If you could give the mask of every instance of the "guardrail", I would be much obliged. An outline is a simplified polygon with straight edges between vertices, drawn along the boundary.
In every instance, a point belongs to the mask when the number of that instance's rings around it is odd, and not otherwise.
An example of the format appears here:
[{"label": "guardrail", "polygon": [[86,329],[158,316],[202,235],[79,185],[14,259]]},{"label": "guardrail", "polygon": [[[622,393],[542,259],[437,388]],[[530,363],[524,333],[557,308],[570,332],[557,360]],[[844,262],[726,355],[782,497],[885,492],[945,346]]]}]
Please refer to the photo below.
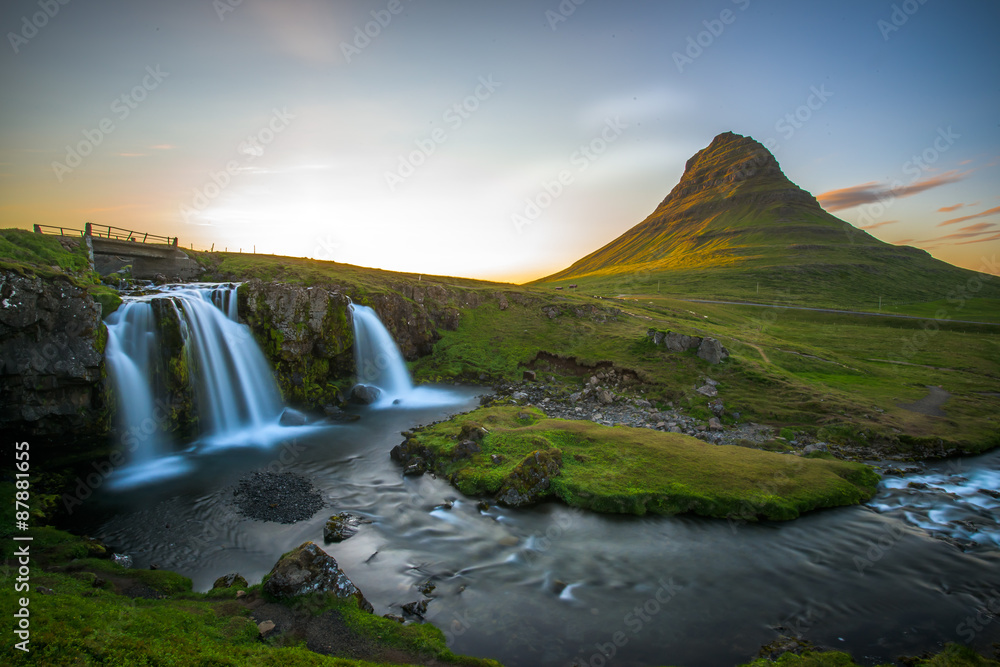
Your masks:
[{"label": "guardrail", "polygon": [[105,225],[95,225],[88,222],[83,230],[49,225],[34,224],[34,232],[40,234],[52,233],[64,236],[87,236],[125,241],[171,245],[176,248],[178,244],[178,237],[173,237],[158,235]]}]

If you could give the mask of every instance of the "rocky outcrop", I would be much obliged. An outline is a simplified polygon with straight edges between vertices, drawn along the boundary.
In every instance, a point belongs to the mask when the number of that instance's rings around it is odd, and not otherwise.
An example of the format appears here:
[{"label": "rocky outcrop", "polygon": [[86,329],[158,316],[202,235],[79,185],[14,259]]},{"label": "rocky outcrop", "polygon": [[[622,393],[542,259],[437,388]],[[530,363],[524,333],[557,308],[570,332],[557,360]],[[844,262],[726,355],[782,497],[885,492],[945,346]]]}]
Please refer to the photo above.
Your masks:
[{"label": "rocky outcrop", "polygon": [[535,451],[526,456],[510,473],[500,489],[497,498],[498,502],[514,507],[532,505],[550,495],[551,478],[560,475],[562,464],[562,452],[557,449]]},{"label": "rocky outcrop", "polygon": [[275,369],[277,381],[285,400],[294,404],[311,407],[339,402],[341,398],[337,381],[353,374],[353,333],[348,308],[350,301],[346,295],[332,286],[307,286],[279,283],[266,283],[254,280],[240,286],[238,293],[239,312]]},{"label": "rocky outcrop", "polygon": [[647,333],[647,337],[655,346],[662,346],[673,352],[682,352],[692,349],[697,349],[697,356],[702,359],[712,364],[718,364],[729,356],[728,350],[716,339],[709,337],[696,337],[669,331],[665,332],[651,329]]},{"label": "rocky outcrop", "polygon": [[104,437],[108,432],[113,401],[107,388],[103,354],[108,334],[101,320],[101,306],[86,290],[61,277],[46,279],[24,276],[14,271],[0,269],[0,417],[0,429],[16,438],[64,438],[71,434],[76,438]]},{"label": "rocky outcrop", "polygon": [[371,292],[355,286],[332,284],[307,285],[250,280],[239,287],[239,315],[248,325],[275,369],[278,382],[285,400],[300,406],[315,408],[344,401],[355,373],[353,349],[354,336],[349,305],[353,302],[372,307],[394,338],[404,358],[411,361],[432,352],[442,330],[457,329],[462,310],[476,307],[493,300],[502,308],[509,307],[510,302],[523,303],[530,297],[514,292],[490,292],[446,286],[430,282],[411,281],[387,285],[384,292]]},{"label": "rocky outcrop", "polygon": [[294,550],[282,556],[266,577],[262,589],[271,596],[282,599],[317,593],[328,593],[342,599],[354,598],[361,609],[372,612],[373,608],[360,591],[338,565],[337,561],[313,542],[305,542]]}]

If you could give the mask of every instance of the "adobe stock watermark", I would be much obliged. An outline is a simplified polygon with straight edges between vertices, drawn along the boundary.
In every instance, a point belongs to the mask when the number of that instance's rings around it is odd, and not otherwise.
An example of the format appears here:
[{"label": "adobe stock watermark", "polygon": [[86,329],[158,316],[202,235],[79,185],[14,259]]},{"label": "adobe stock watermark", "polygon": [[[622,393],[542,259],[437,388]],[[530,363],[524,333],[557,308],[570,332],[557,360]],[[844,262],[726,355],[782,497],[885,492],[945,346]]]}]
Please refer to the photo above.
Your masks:
[{"label": "adobe stock watermark", "polygon": [[[447,142],[451,135],[447,129],[435,128],[428,136],[414,141],[416,148],[405,155],[398,155],[396,171],[384,171],[385,182],[392,192],[408,178],[434,154],[440,146]],[[492,74],[485,77],[480,76],[477,85],[471,94],[448,107],[442,114],[442,120],[448,124],[451,133],[457,132],[470,117],[501,87],[502,83],[494,80]]]},{"label": "adobe stock watermark", "polygon": [[266,149],[280,134],[286,130],[295,116],[284,109],[275,108],[266,124],[254,133],[247,135],[245,139],[237,145],[236,152],[243,158],[228,160],[222,170],[210,171],[208,180],[200,187],[193,189],[190,205],[180,204],[180,213],[185,222],[198,224],[192,219],[196,214],[201,213],[232,183],[234,177],[249,163],[264,155]]},{"label": "adobe stock watermark", "polygon": [[577,175],[587,170],[591,164],[604,155],[611,145],[617,142],[629,125],[617,116],[613,119],[607,118],[601,132],[588,142],[578,147],[569,157],[569,164],[576,169],[561,169],[551,180],[542,180],[540,190],[536,194],[525,199],[525,206],[520,212],[511,214],[511,222],[519,235],[524,227],[534,223],[544,211],[550,207],[557,198],[561,196],[567,187],[574,183]]},{"label": "adobe stock watermark", "polygon": [[[955,133],[950,125],[946,128],[938,127],[936,136],[928,147],[919,153],[913,155],[900,167],[904,175],[909,176],[909,180],[905,183],[899,180],[895,180],[883,195],[879,194],[879,200],[865,204],[861,207],[857,225],[864,227],[874,224],[894,203],[897,198],[896,193],[917,182],[924,173],[930,171],[932,165],[938,161],[942,155],[948,151],[962,135]],[[857,226],[845,223],[844,229],[850,241],[859,230]]]},{"label": "adobe stock watermark", "polygon": [[546,10],[545,17],[552,31],[556,31],[558,25],[568,20],[569,17],[573,15],[578,7],[584,4],[587,0],[562,0],[558,5],[555,10]]},{"label": "adobe stock watermark", "polygon": [[395,16],[404,11],[402,0],[390,0],[384,9],[370,11],[373,20],[367,22],[362,25],[355,26],[353,33],[353,39],[349,42],[341,40],[340,47],[347,63],[351,62],[353,57],[361,54],[375,39],[381,35],[383,30],[389,26]]},{"label": "adobe stock watermark", "polygon": [[[692,64],[697,59],[721,37],[727,27],[735,22],[738,16],[732,9],[727,8],[722,10],[717,18],[703,20],[702,25],[706,29],[687,37],[687,44],[683,52],[677,51],[672,52],[672,58],[677,68],[679,73],[683,74],[685,67]],[[745,11],[750,5],[750,0],[732,0],[733,4],[737,5],[741,11]]]},{"label": "adobe stock watermark", "polygon": [[969,615],[956,627],[956,631],[966,644],[971,643],[976,637],[981,632],[997,618],[1000,617],[1000,592],[994,589],[990,593],[991,597],[978,608],[975,615]]},{"label": "adobe stock watermark", "polygon": [[[659,587],[652,596],[641,605],[637,605],[623,617],[624,629],[620,629],[611,634],[607,642],[598,642],[594,644],[596,651],[583,661],[578,660],[574,663],[580,667],[604,667],[617,655],[618,651],[629,643],[630,639],[638,636],[644,629],[682,589],[671,577],[665,580],[661,577],[658,581]],[[631,633],[632,637],[627,634],[626,630]]]},{"label": "adobe stock watermark", "polygon": [[29,16],[22,16],[20,30],[17,32],[8,32],[7,36],[15,54],[32,39],[58,14],[62,6],[69,4],[70,0],[40,0],[36,3],[40,10]]},{"label": "adobe stock watermark", "polygon": [[228,13],[235,11],[236,8],[243,4],[243,0],[213,0],[212,5],[220,21],[223,21]]},{"label": "adobe stock watermark", "polygon": [[892,10],[888,19],[880,19],[876,22],[876,26],[879,30],[883,37],[884,41],[888,41],[891,34],[899,30],[909,21],[910,17],[917,13],[922,5],[926,4],[927,0],[906,0],[900,4],[891,4],[891,10]]},{"label": "adobe stock watermark", "polygon": [[51,166],[58,182],[62,182],[64,177],[82,164],[84,159],[93,153],[96,148],[102,144],[105,138],[117,129],[116,122],[124,122],[138,107],[171,73],[161,71],[160,65],[146,67],[146,74],[138,84],[112,101],[109,108],[113,115],[101,119],[95,128],[82,130],[83,139],[74,145],[65,145],[66,153],[63,161],[53,161]]}]

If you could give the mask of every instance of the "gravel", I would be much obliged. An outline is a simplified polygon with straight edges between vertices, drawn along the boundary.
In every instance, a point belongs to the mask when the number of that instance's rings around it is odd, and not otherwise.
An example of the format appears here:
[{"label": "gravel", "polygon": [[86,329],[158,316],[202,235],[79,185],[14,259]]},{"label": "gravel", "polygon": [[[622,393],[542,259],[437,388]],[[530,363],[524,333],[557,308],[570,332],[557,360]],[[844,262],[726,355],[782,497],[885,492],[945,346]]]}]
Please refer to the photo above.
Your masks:
[{"label": "gravel", "polygon": [[250,519],[288,524],[310,518],[325,505],[322,496],[309,480],[292,472],[277,473],[254,471],[240,479],[233,493],[234,502],[240,513]]}]

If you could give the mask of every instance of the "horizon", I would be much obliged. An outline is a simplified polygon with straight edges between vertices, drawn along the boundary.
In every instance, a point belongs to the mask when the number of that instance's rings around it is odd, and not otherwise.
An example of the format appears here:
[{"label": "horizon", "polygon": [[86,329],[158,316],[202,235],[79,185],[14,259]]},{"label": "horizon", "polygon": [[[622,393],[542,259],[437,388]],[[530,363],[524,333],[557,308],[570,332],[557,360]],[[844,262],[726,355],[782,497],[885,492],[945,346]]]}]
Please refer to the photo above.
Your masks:
[{"label": "horizon", "polygon": [[754,138],[773,153],[788,179],[817,197],[827,211],[888,243],[916,246],[956,266],[994,274],[1000,244],[1000,128],[992,112],[1000,98],[988,64],[1000,61],[996,3],[851,2],[822,8],[741,0],[664,7],[579,1],[462,6],[433,1],[383,0],[361,7],[304,0],[281,4],[229,0],[140,7],[108,2],[80,5],[41,1],[5,4],[0,21],[7,39],[0,70],[9,87],[0,142],[0,226],[30,229],[35,224],[82,228],[86,221],[179,237],[183,246],[317,259],[400,272],[523,283],[557,272],[616,238],[651,214],[680,178],[687,160],[725,130]]}]

